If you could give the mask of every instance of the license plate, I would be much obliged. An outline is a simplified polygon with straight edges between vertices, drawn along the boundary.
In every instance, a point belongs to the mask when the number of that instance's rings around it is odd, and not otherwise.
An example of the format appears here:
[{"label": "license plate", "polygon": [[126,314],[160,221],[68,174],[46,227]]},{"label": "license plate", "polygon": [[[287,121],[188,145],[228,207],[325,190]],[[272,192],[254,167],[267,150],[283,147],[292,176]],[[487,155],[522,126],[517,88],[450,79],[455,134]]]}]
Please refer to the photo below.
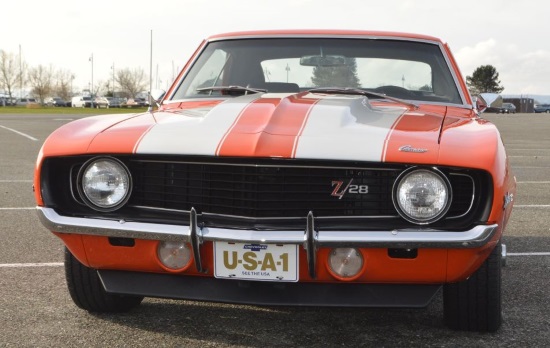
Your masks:
[{"label": "license plate", "polygon": [[297,245],[264,244],[243,243],[214,242],[214,248],[215,270],[214,274],[216,278],[225,278],[240,279],[262,281],[271,281],[294,282],[298,281],[298,249]]}]

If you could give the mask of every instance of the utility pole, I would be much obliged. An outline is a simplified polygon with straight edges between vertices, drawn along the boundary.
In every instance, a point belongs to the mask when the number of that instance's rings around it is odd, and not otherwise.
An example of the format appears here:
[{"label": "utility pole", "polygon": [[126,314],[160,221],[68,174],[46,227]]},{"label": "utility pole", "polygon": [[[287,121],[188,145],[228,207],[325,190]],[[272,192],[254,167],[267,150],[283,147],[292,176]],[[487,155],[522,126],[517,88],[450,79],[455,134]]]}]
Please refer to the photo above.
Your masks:
[{"label": "utility pole", "polygon": [[90,92],[91,100],[91,105],[92,109],[94,107],[93,102],[94,104],[93,93],[94,88],[93,81],[93,73],[94,67],[93,56],[93,52],[88,60],[91,62],[91,88]]}]

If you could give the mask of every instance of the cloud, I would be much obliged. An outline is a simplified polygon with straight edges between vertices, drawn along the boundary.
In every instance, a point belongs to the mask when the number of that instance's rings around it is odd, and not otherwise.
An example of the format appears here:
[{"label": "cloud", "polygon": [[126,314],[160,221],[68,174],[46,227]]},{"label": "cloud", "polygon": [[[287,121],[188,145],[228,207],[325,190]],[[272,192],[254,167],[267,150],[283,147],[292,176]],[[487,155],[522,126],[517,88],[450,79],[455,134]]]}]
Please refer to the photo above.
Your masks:
[{"label": "cloud", "polygon": [[455,55],[462,72],[466,76],[471,75],[476,68],[482,65],[493,65],[499,73],[500,84],[505,87],[504,93],[509,94],[550,94],[550,79],[546,78],[550,75],[550,51],[541,49],[530,52],[524,52],[522,48],[515,44],[502,44],[496,40],[492,38],[479,42],[472,46],[465,46],[458,50]]}]

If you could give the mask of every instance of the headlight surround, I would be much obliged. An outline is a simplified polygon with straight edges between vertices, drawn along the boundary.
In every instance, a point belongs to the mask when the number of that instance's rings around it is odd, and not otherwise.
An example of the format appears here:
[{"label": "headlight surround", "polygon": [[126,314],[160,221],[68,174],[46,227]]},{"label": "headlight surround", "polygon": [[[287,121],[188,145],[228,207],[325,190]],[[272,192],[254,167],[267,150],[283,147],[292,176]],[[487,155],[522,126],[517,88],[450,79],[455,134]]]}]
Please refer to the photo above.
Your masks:
[{"label": "headlight surround", "polygon": [[452,190],[448,179],[438,170],[434,168],[428,169],[422,169],[414,168],[401,174],[396,181],[393,191],[393,199],[395,208],[402,217],[408,221],[418,224],[427,224],[432,223],[442,218],[449,209],[452,198]]},{"label": "headlight surround", "polygon": [[83,165],[78,175],[79,179],[79,183],[78,188],[80,195],[86,204],[92,208],[99,211],[112,211],[116,210],[126,203],[129,198],[131,192],[132,182],[129,171],[125,165],[120,161],[114,158],[108,157],[92,158]]}]

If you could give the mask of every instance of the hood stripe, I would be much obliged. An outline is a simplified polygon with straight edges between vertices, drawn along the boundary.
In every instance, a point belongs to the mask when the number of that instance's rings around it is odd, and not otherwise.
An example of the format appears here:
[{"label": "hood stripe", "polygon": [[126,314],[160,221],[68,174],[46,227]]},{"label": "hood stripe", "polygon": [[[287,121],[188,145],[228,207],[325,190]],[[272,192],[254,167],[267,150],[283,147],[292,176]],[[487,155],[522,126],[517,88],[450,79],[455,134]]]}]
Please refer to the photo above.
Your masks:
[{"label": "hood stripe", "polygon": [[300,158],[356,160],[377,162],[381,161],[388,135],[402,115],[407,109],[403,107],[387,108],[372,108],[360,98],[333,97],[320,100],[312,109],[296,146],[295,157]]},{"label": "hood stripe", "polygon": [[267,94],[262,98],[257,100],[249,105],[221,141],[218,147],[217,156],[242,156],[275,157],[289,158],[293,156],[297,139],[304,125],[311,108],[319,100],[315,99],[303,99],[297,94],[282,98]]},{"label": "hood stripe", "polygon": [[175,114],[157,114],[158,123],[151,127],[136,146],[136,153],[161,154],[187,154],[215,156],[220,141],[248,106],[255,100],[259,98],[259,94],[252,94],[238,99],[229,99],[217,105],[204,115],[190,116]]}]

